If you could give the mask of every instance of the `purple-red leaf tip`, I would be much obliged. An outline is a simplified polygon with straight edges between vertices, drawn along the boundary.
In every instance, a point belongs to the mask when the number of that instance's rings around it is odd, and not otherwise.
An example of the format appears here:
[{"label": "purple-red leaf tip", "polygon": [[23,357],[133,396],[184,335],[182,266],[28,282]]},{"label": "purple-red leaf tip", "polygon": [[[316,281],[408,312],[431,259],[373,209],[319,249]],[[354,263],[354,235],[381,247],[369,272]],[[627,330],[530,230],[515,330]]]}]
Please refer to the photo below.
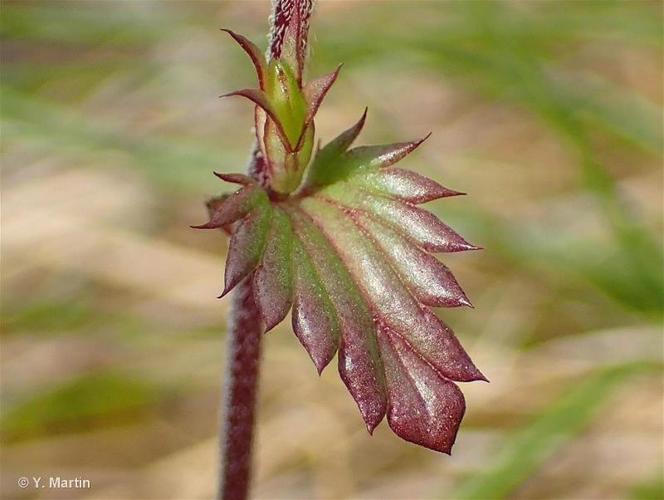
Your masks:
[{"label": "purple-red leaf tip", "polygon": [[246,175],[234,173],[225,173],[213,172],[213,175],[224,181],[231,183],[243,185],[247,186],[255,183],[255,181]]}]

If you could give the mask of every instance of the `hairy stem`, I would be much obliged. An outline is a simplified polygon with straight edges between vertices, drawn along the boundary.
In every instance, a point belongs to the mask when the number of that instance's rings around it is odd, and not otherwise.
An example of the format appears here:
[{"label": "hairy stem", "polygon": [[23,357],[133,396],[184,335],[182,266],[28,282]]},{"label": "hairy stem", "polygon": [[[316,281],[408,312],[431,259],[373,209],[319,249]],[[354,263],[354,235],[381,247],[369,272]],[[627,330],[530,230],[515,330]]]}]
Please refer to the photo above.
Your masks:
[{"label": "hairy stem", "polygon": [[[260,342],[264,327],[253,295],[251,274],[233,291],[233,301],[228,334],[228,356],[224,405],[220,431],[221,447],[221,460],[218,498],[225,500],[245,500],[248,496],[252,458],[252,445],[255,421],[255,410],[258,385],[260,357]],[[270,45],[267,58],[277,58],[281,56],[283,44],[289,38],[294,39],[298,78],[301,79],[306,57],[309,22],[314,0],[274,0],[270,31]],[[257,144],[251,150],[248,174],[264,186],[269,186],[267,167]]]},{"label": "hairy stem", "polygon": [[226,375],[225,405],[221,433],[221,472],[218,498],[226,500],[246,500],[248,492],[251,468],[252,444],[254,428],[256,399],[257,394],[260,356],[260,343],[263,329],[259,313],[253,295],[251,277],[247,277],[236,289],[233,294],[233,306],[228,337],[228,359]]}]

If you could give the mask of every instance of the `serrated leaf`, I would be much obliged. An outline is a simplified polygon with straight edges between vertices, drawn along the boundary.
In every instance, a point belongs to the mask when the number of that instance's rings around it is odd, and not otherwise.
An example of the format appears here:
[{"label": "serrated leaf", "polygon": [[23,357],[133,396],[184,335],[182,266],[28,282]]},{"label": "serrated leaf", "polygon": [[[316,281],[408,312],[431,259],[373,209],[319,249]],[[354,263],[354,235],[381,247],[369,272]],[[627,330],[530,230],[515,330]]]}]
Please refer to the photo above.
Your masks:
[{"label": "serrated leaf", "polygon": [[[241,219],[253,209],[260,206],[268,207],[268,198],[264,190],[259,187],[255,184],[250,184],[240,189],[234,193],[222,199],[222,203],[215,203],[212,208],[209,221],[201,225],[191,226],[196,229],[211,229],[220,228]],[[230,178],[239,180],[242,179],[233,173],[233,177],[224,176],[228,182],[237,182]]]},{"label": "serrated leaf", "polygon": [[272,209],[260,207],[254,210],[244,219],[238,225],[234,230],[229,247],[229,251],[226,263],[225,276],[225,286],[221,296],[225,295],[258,266],[262,257],[272,213]]},{"label": "serrated leaf", "polygon": [[399,274],[399,278],[422,303],[431,306],[446,307],[471,306],[470,302],[452,274],[446,267],[433,256],[416,247],[404,237],[386,225],[372,218],[366,212],[359,212],[352,217],[356,223],[384,254],[386,262]]},{"label": "serrated leaf", "polygon": [[444,187],[430,179],[413,172],[393,167],[389,167],[375,172],[367,173],[354,179],[354,184],[376,194],[397,198],[408,203],[419,204],[446,197],[461,195],[462,193]]},{"label": "serrated leaf", "polygon": [[357,187],[352,182],[341,182],[331,185],[319,192],[337,200],[349,208],[361,210],[371,213],[377,218],[395,229],[417,245],[429,252],[455,252],[479,249],[474,245],[470,244],[451,228],[442,222],[430,212],[401,201],[372,193]]},{"label": "serrated leaf", "polygon": [[465,412],[465,401],[463,395],[457,386],[439,375],[431,366],[415,355],[403,338],[384,327],[379,335],[382,358],[385,364],[389,390],[388,423],[395,433],[404,439],[431,449],[449,454],[454,443],[459,426]]},{"label": "serrated leaf", "polygon": [[442,222],[433,214],[425,210],[390,199],[371,195],[366,195],[362,203],[365,208],[373,213],[410,239],[419,246],[430,252],[456,252],[479,249],[474,245],[469,243],[451,228]]},{"label": "serrated leaf", "polygon": [[354,221],[355,214],[351,213],[345,215],[342,208],[317,196],[313,196],[303,200],[301,204],[302,208],[322,230],[329,240],[335,240],[335,248],[371,311],[375,324],[384,324],[405,337],[415,351],[447,377],[459,381],[469,381],[483,378],[452,333],[428,308],[422,306],[408,290],[377,247],[361,230]]},{"label": "serrated leaf", "polygon": [[293,238],[290,220],[278,207],[272,210],[271,223],[264,252],[260,264],[255,272],[253,281],[255,297],[268,331],[284,319],[291,307],[293,286],[292,281],[292,269],[293,265],[291,257]]},{"label": "serrated leaf", "polygon": [[319,373],[327,366],[337,352],[341,328],[338,316],[329,294],[322,281],[309,256],[299,241],[295,239],[293,246],[293,266],[295,270],[295,291],[293,301],[292,324],[294,332],[309,354]]},{"label": "serrated leaf", "polygon": [[341,328],[341,338],[339,348],[339,374],[356,401],[370,433],[381,422],[386,410],[386,392],[383,369],[374,332],[373,316],[347,269],[347,265],[340,259],[336,249],[307,214],[297,207],[291,207],[288,212],[293,221],[296,234],[306,252],[310,256],[333,305]]},{"label": "serrated leaf", "polygon": [[352,141],[354,134],[358,133],[364,121],[362,119],[358,124],[345,132],[334,141],[329,149],[324,148],[321,150],[322,158],[313,164],[308,184],[312,186],[325,186],[348,180],[352,177],[392,165],[416,149],[426,138],[416,141],[383,145],[365,146],[355,148],[349,151],[345,151],[344,145],[348,140]]},{"label": "serrated leaf", "polygon": [[345,156],[345,161],[348,165],[349,174],[354,173],[359,170],[385,168],[397,162],[412,152],[426,140],[430,134],[422,139],[408,142],[383,145],[361,146],[348,151]]},{"label": "serrated leaf", "polygon": [[267,331],[277,325],[292,307],[292,329],[321,373],[338,350],[338,373],[357,404],[369,433],[387,416],[390,427],[405,440],[449,454],[465,410],[464,396],[454,382],[485,380],[453,333],[430,308],[472,305],[450,271],[432,252],[454,252],[477,249],[434,215],[415,205],[460,194],[416,173],[392,167],[426,140],[350,148],[364,126],[366,115],[315,154],[304,183],[299,185],[309,160],[314,138],[314,115],[340,70],[303,85],[287,61],[271,60],[266,70],[265,89],[236,92],[256,102],[256,136],[268,168],[261,187],[242,176],[224,174],[221,178],[244,186],[232,195],[215,199],[213,215],[204,228],[223,227],[232,231],[226,271],[224,294],[252,272],[254,295]]}]

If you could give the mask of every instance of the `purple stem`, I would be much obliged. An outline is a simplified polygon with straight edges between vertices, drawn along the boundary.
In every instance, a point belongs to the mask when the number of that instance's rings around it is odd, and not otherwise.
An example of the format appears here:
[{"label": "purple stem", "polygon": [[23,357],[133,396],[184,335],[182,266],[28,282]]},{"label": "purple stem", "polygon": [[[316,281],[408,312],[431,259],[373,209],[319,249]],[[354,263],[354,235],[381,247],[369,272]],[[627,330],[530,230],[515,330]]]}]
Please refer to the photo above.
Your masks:
[{"label": "purple stem", "polygon": [[[251,274],[234,289],[228,334],[228,359],[225,381],[224,408],[220,436],[221,465],[218,498],[224,500],[247,500],[251,474],[253,436],[254,432],[260,358],[260,342],[264,329],[259,310],[254,300]],[[306,52],[309,19],[313,5],[313,0],[274,0],[271,19],[269,58],[279,58],[285,37],[295,36],[297,52],[298,76],[302,74]],[[249,175],[266,187],[269,181],[267,177],[266,164],[256,143],[252,150],[248,170]]]},{"label": "purple stem", "polygon": [[219,493],[219,498],[226,500],[245,500],[248,494],[251,466],[253,437],[260,356],[260,344],[263,328],[259,313],[253,295],[251,275],[239,284],[233,294],[233,306],[228,337],[228,360],[227,364],[224,417],[222,423],[222,432],[221,451],[222,457]]}]

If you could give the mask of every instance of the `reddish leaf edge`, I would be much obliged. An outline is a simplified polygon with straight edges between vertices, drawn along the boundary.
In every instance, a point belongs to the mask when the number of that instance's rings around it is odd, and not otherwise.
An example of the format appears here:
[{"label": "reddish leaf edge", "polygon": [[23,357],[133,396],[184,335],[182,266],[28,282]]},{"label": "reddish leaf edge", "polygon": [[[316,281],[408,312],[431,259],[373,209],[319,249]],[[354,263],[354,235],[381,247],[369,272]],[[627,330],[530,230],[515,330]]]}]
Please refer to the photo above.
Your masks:
[{"label": "reddish leaf edge", "polygon": [[[380,332],[386,329],[392,331],[391,335],[397,337],[417,359],[441,381],[451,387],[456,394],[461,399],[462,411],[458,414],[457,419],[451,419],[451,435],[440,437],[447,444],[441,445],[430,442],[427,437],[429,432],[422,432],[422,436],[413,436],[412,427],[402,427],[393,413],[394,407],[393,397],[388,396],[385,409],[376,419],[369,422],[365,416],[365,424],[370,435],[387,415],[390,428],[400,437],[405,440],[432,450],[445,453],[451,456],[451,450],[459,430],[465,410],[465,400],[461,391],[456,382],[489,381],[468,357],[468,361],[474,373],[464,380],[453,380],[443,374],[435,367],[400,333],[390,328],[380,319],[381,315],[374,310],[374,321],[376,339],[381,340]],[[365,302],[371,304],[372,300],[363,293]],[[350,391],[349,383],[342,375],[342,378]],[[330,244],[333,248],[336,244],[328,238]],[[465,352],[459,343],[461,350]],[[310,217],[305,212],[305,216]],[[311,221],[316,225],[316,221]],[[390,388],[387,383],[388,391]]]},{"label": "reddish leaf edge", "polygon": [[[388,396],[385,412],[376,416],[372,421],[364,420],[368,431],[371,435],[375,428],[387,416],[389,425],[395,433],[405,440],[433,450],[449,454],[459,429],[460,419],[457,426],[453,428],[454,434],[450,440],[451,430],[444,437],[444,443],[431,442],[414,431],[414,424],[404,425],[394,416],[397,411],[393,400]],[[240,189],[230,195],[221,203],[221,207],[211,217],[212,222],[214,215],[230,205],[241,203],[243,199],[242,194],[248,195],[254,190],[263,191],[251,178],[240,174],[228,174],[214,172],[215,176],[224,181],[241,185]],[[241,210],[229,211],[237,217],[234,221],[227,218],[221,220],[226,224],[232,223],[236,227],[248,218],[251,213],[258,210],[257,206],[248,206]],[[448,378],[443,375],[424,358],[419,359],[445,383],[449,385],[449,390],[453,392],[459,387]],[[220,297],[225,296],[241,280],[240,277],[226,287]],[[480,380],[489,382],[487,378],[473,365],[477,372],[475,377],[464,381]],[[220,227],[220,222],[213,224],[209,222],[196,227],[202,229],[212,229]],[[257,264],[247,271],[242,277],[251,274],[254,280],[256,276],[256,272],[260,265],[258,260]],[[323,364],[314,362],[319,375],[333,358],[333,356]],[[279,321],[274,321],[268,325],[269,329],[274,328],[288,313],[292,306],[292,302]],[[419,352],[411,345],[410,350],[415,353]],[[462,416],[465,411],[465,400],[462,413],[456,412]],[[377,322],[375,334],[379,336]],[[409,344],[405,338],[401,338],[402,342]],[[370,299],[364,299],[370,304]],[[343,207],[348,210],[352,210],[347,207]]]}]

